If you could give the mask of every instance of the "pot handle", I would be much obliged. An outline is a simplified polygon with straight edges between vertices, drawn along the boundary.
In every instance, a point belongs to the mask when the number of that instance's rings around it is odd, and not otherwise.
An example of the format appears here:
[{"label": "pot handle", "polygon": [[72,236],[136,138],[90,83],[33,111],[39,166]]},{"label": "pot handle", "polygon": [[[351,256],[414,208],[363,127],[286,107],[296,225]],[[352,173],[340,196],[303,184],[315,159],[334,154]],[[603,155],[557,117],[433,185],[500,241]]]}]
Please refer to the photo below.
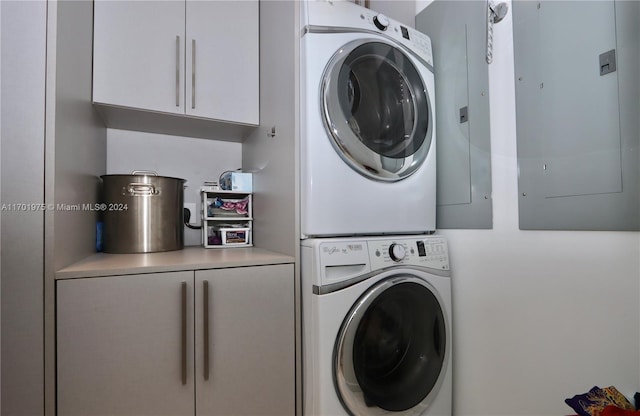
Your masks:
[{"label": "pot handle", "polygon": [[123,187],[123,195],[129,194],[131,196],[151,196],[158,195],[159,193],[154,184],[138,183],[130,183],[125,187]]},{"label": "pot handle", "polygon": [[157,172],[148,170],[135,170],[133,171],[132,171],[131,175],[140,175],[138,174],[149,175],[158,176]]}]

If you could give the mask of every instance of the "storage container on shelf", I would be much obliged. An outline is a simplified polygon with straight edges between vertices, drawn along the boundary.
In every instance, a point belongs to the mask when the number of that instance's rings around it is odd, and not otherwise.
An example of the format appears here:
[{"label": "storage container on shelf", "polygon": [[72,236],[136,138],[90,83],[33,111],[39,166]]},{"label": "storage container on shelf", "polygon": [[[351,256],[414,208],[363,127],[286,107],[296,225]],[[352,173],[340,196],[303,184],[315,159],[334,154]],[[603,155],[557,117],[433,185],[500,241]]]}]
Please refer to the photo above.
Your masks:
[{"label": "storage container on shelf", "polygon": [[201,208],[202,224],[202,243],[205,248],[246,247],[253,246],[252,231],[253,220],[252,203],[252,193],[220,190],[204,186],[201,190],[202,200]]}]

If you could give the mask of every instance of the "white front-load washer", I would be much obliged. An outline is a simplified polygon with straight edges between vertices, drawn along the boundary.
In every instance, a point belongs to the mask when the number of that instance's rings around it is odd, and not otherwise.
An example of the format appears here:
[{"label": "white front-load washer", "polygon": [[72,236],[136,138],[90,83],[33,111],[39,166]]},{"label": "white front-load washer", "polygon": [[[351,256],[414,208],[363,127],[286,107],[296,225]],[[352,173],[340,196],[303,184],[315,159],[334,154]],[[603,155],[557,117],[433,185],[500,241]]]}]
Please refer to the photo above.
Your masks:
[{"label": "white front-load washer", "polygon": [[346,1],[307,1],[302,8],[304,26],[301,41],[301,126],[300,137],[301,237],[427,233],[435,230],[436,162],[434,75],[430,40],[426,35],[375,12]]},{"label": "white front-load washer", "polygon": [[452,407],[452,366],[451,291],[449,262],[446,240],[438,236],[412,236],[306,239],[301,243],[303,331],[303,388],[304,414],[322,416],[353,415],[411,415],[450,416]]}]

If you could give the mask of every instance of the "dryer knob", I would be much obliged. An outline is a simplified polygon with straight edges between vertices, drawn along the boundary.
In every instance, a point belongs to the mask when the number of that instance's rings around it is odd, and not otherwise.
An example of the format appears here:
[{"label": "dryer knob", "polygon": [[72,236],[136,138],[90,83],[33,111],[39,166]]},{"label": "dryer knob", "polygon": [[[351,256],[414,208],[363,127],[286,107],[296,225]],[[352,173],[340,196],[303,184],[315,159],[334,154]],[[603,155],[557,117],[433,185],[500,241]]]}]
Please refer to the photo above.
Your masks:
[{"label": "dryer knob", "polygon": [[389,19],[383,14],[377,14],[373,19],[375,26],[379,29],[383,31],[386,30],[390,23]]},{"label": "dryer knob", "polygon": [[404,259],[406,255],[405,249],[402,245],[395,243],[394,243],[389,246],[389,255],[392,260],[396,262],[398,262]]}]

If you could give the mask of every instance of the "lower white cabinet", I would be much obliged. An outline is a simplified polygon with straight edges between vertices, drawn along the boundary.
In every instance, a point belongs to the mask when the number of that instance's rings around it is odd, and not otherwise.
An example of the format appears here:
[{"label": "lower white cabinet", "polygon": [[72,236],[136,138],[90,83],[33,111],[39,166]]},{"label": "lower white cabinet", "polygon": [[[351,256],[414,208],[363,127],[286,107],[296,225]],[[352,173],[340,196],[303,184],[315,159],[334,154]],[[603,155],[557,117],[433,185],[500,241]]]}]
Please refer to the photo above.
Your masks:
[{"label": "lower white cabinet", "polygon": [[57,414],[61,416],[134,415],[289,415],[295,413],[294,273],[292,264],[275,265],[61,280],[57,281]]}]

